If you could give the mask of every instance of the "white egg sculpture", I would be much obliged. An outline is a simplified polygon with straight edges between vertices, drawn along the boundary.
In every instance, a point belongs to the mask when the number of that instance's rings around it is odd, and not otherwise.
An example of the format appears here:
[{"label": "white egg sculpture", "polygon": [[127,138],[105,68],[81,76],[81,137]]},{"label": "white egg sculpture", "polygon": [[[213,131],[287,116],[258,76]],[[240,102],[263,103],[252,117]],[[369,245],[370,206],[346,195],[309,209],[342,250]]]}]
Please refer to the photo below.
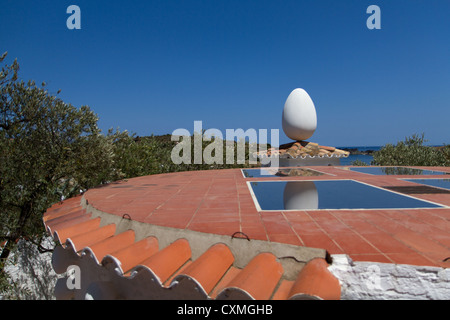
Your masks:
[{"label": "white egg sculpture", "polygon": [[285,134],[291,139],[298,141],[306,140],[312,136],[317,127],[317,116],[315,107],[313,101],[305,90],[300,88],[297,88],[290,93],[285,103],[282,116],[282,127]]}]

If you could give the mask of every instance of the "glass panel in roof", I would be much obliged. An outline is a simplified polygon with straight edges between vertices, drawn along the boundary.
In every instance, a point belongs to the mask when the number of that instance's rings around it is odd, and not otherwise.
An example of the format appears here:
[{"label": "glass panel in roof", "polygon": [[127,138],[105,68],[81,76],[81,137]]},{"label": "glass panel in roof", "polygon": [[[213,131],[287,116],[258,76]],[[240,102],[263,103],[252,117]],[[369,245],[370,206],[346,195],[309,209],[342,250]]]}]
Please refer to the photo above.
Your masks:
[{"label": "glass panel in roof", "polygon": [[247,178],[273,177],[281,177],[302,176],[302,177],[309,176],[319,176],[325,174],[311,169],[306,168],[294,167],[292,168],[264,167],[261,168],[253,169],[242,169],[243,174]]},{"label": "glass panel in roof", "polygon": [[388,209],[411,208],[434,208],[442,206],[414,198],[351,180],[329,180],[325,181],[265,181],[249,182],[254,195],[254,200],[259,206],[261,210],[303,210],[326,209]]}]

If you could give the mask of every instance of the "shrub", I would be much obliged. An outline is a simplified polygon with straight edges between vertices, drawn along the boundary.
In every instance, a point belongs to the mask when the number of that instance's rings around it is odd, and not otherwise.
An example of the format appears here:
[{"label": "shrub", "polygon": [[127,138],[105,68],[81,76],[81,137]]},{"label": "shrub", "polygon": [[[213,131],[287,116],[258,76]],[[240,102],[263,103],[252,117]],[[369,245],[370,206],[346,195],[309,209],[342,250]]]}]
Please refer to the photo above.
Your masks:
[{"label": "shrub", "polygon": [[450,166],[450,145],[446,145],[440,148],[423,145],[425,141],[424,134],[420,135],[415,134],[410,137],[405,138],[405,140],[399,142],[395,145],[387,144],[378,151],[374,152],[372,164],[374,165],[391,166]]}]

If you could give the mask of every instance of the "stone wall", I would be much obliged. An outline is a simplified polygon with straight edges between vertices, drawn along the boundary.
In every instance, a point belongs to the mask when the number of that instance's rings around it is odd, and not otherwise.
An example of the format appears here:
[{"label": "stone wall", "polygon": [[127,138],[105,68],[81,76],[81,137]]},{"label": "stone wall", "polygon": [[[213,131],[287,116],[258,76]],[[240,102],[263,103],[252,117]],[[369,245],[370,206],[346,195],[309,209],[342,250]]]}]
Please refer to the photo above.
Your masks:
[{"label": "stone wall", "polygon": [[383,300],[387,299],[394,300],[404,299],[411,300],[450,300],[450,269],[435,267],[418,266],[368,262],[354,262],[346,255],[332,255],[333,262],[329,269],[341,282],[342,300]]}]

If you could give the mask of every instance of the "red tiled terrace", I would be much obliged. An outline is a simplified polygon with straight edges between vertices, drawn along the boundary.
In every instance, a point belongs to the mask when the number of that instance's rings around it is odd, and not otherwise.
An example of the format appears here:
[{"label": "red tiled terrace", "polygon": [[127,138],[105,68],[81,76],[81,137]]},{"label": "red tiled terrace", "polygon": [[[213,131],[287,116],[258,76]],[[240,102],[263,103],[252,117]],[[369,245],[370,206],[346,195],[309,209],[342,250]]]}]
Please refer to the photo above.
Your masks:
[{"label": "red tiled terrace", "polygon": [[[450,255],[450,208],[379,210],[357,210],[265,211],[258,212],[256,208],[246,182],[252,180],[312,180],[311,177],[244,178],[240,169],[231,170],[193,171],[140,177],[117,183],[101,188],[89,190],[84,196],[90,205],[103,212],[121,216],[125,214],[133,220],[155,225],[230,236],[237,232],[242,232],[251,239],[265,240],[315,248],[324,248],[331,254],[348,254],[354,261],[365,261],[449,267],[450,262],[442,261]],[[386,186],[408,186],[414,183],[401,180],[396,176],[381,176],[369,175],[342,169],[337,167],[309,167],[328,174],[314,177],[314,180],[350,179],[381,187]],[[450,194],[414,194],[416,198],[431,201],[450,207]],[[435,168],[435,170],[450,172],[449,168]],[[404,178],[417,178],[417,176],[400,176]]]},{"label": "red tiled terrace", "polygon": [[[114,183],[87,191],[84,195],[52,206],[44,216],[44,223],[55,239],[62,244],[54,253],[55,269],[59,273],[63,273],[69,264],[78,264],[93,274],[90,281],[94,284],[110,270],[119,270],[109,274],[109,281],[117,287],[97,288],[92,292],[104,292],[99,296],[113,298],[185,299],[189,298],[262,299],[288,299],[307,298],[340,299],[339,281],[327,271],[328,254],[346,254],[355,261],[360,261],[442,267],[449,268],[450,262],[450,193],[441,192],[413,194],[414,198],[440,204],[443,208],[401,209],[302,210],[258,211],[246,182],[269,180],[353,180],[377,187],[396,187],[417,185],[401,179],[414,178],[419,176],[371,175],[348,170],[343,167],[308,167],[325,175],[300,177],[245,178],[240,169],[181,172],[140,177]],[[301,266],[283,269],[281,258],[293,258],[297,259],[302,254]],[[192,234],[206,235],[194,244],[182,238],[193,239]],[[75,298],[64,287],[59,296]],[[235,234],[243,240],[229,248]],[[432,175],[419,178],[447,178],[448,175]],[[425,169],[450,172],[450,168],[427,168]],[[276,254],[285,250],[290,254],[284,257]],[[116,272],[129,282],[117,280]],[[138,281],[143,283],[141,292],[136,287]],[[233,254],[242,249],[241,258]],[[142,233],[142,228],[151,230]]]}]

